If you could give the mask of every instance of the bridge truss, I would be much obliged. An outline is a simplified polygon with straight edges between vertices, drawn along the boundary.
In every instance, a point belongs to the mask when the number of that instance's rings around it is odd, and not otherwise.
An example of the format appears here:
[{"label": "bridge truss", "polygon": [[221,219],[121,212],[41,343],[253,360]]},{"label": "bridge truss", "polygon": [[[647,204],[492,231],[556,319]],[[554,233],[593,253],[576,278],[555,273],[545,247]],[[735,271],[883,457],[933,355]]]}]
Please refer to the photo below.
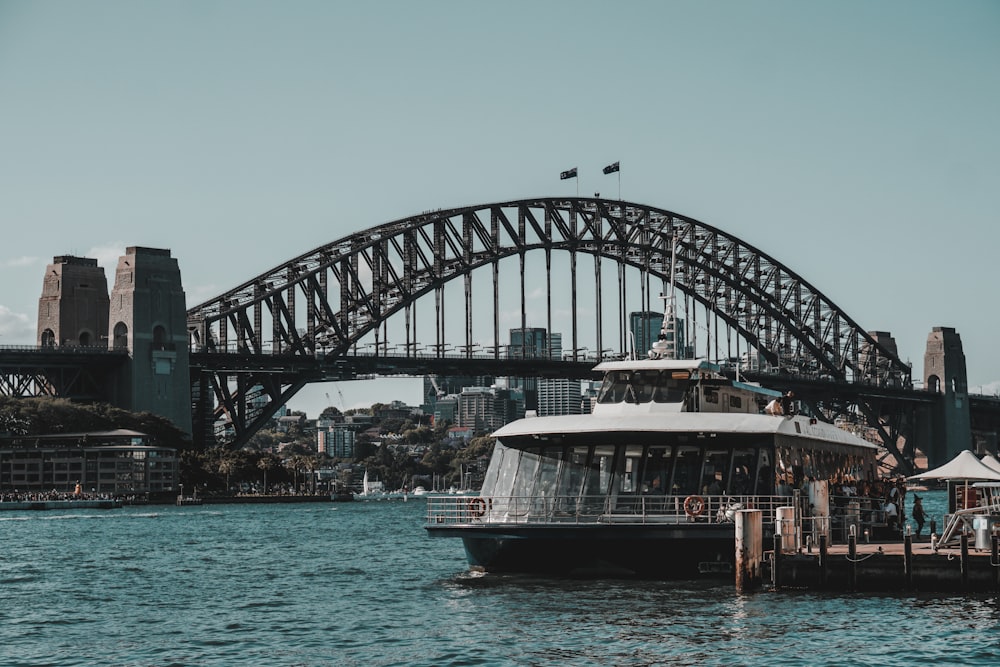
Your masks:
[{"label": "bridge truss", "polygon": [[[576,362],[630,353],[628,312],[663,311],[659,300],[672,279],[684,303],[678,305],[685,337],[701,356],[743,364],[744,370],[832,383],[911,390],[910,367],[798,274],[760,250],[712,226],[670,211],[633,203],[595,198],[542,198],[432,211],[361,231],[298,256],[189,311],[196,432],[208,437],[222,424],[230,429],[235,443],[243,442],[308,382],[336,378],[336,362],[357,353],[408,358],[429,354],[512,359],[535,354],[509,345],[508,329],[536,327],[562,332],[562,350],[549,335],[550,355]],[[826,416],[861,415],[894,453],[903,425],[901,417],[888,418],[878,402],[817,399],[812,407]],[[197,363],[198,354],[313,360],[308,370],[279,370],[248,363],[246,369]]]}]

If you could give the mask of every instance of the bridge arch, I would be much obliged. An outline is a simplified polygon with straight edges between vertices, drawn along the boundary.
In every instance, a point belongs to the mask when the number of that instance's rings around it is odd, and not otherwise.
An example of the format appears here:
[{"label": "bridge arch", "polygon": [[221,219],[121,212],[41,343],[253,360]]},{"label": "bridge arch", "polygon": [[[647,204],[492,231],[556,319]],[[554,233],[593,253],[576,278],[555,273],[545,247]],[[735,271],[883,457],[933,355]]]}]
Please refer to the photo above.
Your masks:
[{"label": "bridge arch", "polygon": [[[374,353],[387,353],[390,321],[403,356],[415,355],[422,345],[440,355],[451,347],[471,356],[477,346],[502,359],[501,291],[519,308],[518,327],[569,328],[569,356],[576,358],[581,350],[624,352],[628,309],[654,310],[654,293],[665,292],[672,277],[693,329],[700,314],[710,338],[714,320],[718,353],[720,322],[729,347],[769,367],[804,376],[889,387],[911,387],[909,366],[800,275],[756,247],[711,225],[661,208],[601,198],[560,197],[528,199],[431,211],[366,229],[300,255],[188,311],[192,351],[217,354],[336,357],[374,345]],[[253,391],[263,391],[278,405],[311,379],[256,377],[226,389],[234,378],[223,374],[203,385],[195,400],[214,390],[217,418],[246,410]],[[589,295],[595,301],[581,330],[577,287],[590,281],[588,268],[594,272]],[[539,288],[546,294],[544,323],[528,316],[528,293]],[[569,287],[553,285],[552,266],[557,254],[569,272]],[[552,298],[568,299],[569,323],[563,318],[554,326]],[[445,312],[462,311],[463,332],[446,328]],[[474,298],[474,277],[485,275],[488,299]],[[432,341],[418,335],[418,310],[426,337],[428,319],[434,323]],[[456,304],[447,291],[459,284],[464,303]],[[545,286],[534,283],[531,273],[544,275]]]},{"label": "bridge arch", "polygon": [[897,385],[909,382],[909,366],[882,345],[820,291],[794,271],[757,248],[710,225],[670,211],[633,203],[587,198],[544,198],[465,207],[424,213],[357,232],[295,258],[189,310],[189,327],[202,349],[242,349],[258,353],[313,354],[320,350],[343,354],[390,317],[413,307],[417,300],[488,266],[498,273],[500,261],[538,251],[593,255],[641,272],[640,290],[648,290],[650,278],[669,283],[672,238],[677,237],[675,285],[679,293],[726,323],[771,365],[787,365],[800,372],[824,373],[837,379]]}]

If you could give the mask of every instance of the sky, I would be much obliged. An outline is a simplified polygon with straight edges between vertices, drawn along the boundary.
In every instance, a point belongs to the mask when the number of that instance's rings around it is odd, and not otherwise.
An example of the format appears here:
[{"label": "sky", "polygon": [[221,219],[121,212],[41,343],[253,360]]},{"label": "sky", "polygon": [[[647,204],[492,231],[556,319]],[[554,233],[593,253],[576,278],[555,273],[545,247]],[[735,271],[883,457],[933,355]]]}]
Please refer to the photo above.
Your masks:
[{"label": "sky", "polygon": [[[619,193],[600,168],[619,160],[622,199],[690,216],[754,245],[797,272],[867,330],[889,331],[919,380],[928,332],[935,326],[955,327],[963,340],[971,392],[1000,393],[1000,358],[994,343],[1000,323],[995,274],[1000,235],[1000,1],[675,1],[596,2],[585,0],[289,2],[241,0],[113,1],[0,0],[0,345],[35,344],[37,308],[45,266],[58,254],[97,258],[110,277],[126,246],[169,248],[180,266],[189,307],[203,302],[304,252],[364,229],[433,209],[556,195]],[[393,399],[420,404],[420,380],[388,379],[309,386],[288,405],[315,417],[330,402],[345,409]],[[559,181],[561,170],[578,167],[579,181]]]}]

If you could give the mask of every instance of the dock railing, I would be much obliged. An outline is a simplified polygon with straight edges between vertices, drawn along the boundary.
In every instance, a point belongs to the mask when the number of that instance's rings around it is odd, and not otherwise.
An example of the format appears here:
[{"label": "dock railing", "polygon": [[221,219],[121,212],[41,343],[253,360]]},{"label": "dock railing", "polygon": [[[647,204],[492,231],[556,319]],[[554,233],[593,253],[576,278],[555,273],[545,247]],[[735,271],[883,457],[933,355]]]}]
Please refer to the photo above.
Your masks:
[{"label": "dock railing", "polygon": [[766,517],[774,517],[777,507],[789,504],[789,498],[778,496],[680,495],[621,495],[615,496],[509,496],[437,497],[428,498],[427,523],[431,525],[459,525],[482,526],[486,525],[533,524],[718,524],[733,523],[739,509],[761,509]]}]

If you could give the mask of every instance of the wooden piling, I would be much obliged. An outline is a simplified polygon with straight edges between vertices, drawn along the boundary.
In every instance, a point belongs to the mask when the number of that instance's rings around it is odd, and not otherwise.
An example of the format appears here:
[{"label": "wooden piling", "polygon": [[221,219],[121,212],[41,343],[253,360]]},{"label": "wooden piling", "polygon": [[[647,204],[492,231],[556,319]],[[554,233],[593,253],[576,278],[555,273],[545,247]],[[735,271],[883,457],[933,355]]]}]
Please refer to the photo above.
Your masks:
[{"label": "wooden piling", "polygon": [[819,537],[819,555],[818,559],[819,563],[819,582],[820,588],[826,588],[827,584],[828,568],[828,554],[827,535],[822,533]]},{"label": "wooden piling", "polygon": [[773,544],[772,581],[773,589],[779,589],[781,585],[782,536],[780,533],[776,533],[773,538]]},{"label": "wooden piling", "polygon": [[738,510],[736,521],[736,589],[738,593],[748,592],[760,586],[761,581],[761,564],[763,557],[763,534],[762,519],[763,515],[761,510]]},{"label": "wooden piling", "polygon": [[961,578],[962,590],[967,591],[968,589],[969,575],[969,538],[967,533],[963,532],[961,535],[961,547],[960,558]]},{"label": "wooden piling", "polygon": [[903,558],[904,567],[905,589],[910,591],[913,587],[913,558],[912,535],[906,534],[904,537],[904,560]]},{"label": "wooden piling", "polygon": [[991,537],[991,569],[993,586],[994,590],[1000,589],[1000,537],[995,532]]},{"label": "wooden piling", "polygon": [[857,588],[857,535],[852,533],[848,539],[849,574],[849,583],[848,590],[853,593]]}]

